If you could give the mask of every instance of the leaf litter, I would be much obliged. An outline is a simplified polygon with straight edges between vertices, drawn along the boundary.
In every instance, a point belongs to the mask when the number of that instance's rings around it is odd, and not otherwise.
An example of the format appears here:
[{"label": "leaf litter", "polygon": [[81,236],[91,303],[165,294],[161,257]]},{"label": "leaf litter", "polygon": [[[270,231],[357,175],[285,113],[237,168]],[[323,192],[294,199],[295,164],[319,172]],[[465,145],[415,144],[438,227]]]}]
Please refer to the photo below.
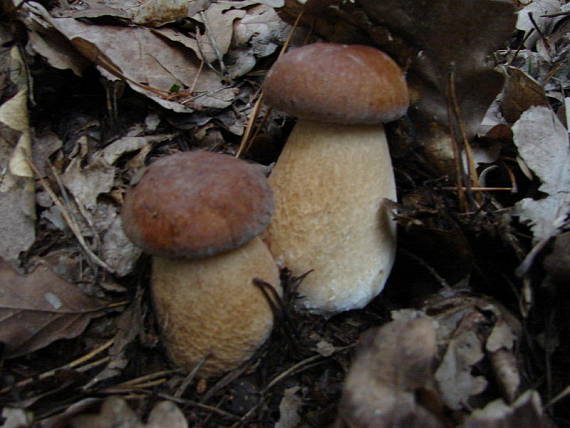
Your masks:
[{"label": "leaf litter", "polygon": [[[408,426],[564,426],[570,418],[561,403],[568,394],[568,374],[568,301],[560,292],[568,282],[568,135],[565,125],[568,83],[568,5],[555,0],[536,0],[522,6],[499,0],[445,2],[437,6],[406,0],[372,1],[157,1],[131,2],[90,0],[83,2],[8,2],[9,19],[1,23],[0,155],[5,203],[0,201],[2,275],[5,321],[0,321],[5,351],[0,398],[12,423],[40,426],[167,426],[389,427],[398,421]],[[172,369],[162,348],[148,292],[148,259],[123,236],[119,213],[125,190],[151,161],[170,153],[198,148],[234,154],[245,137],[244,157],[270,167],[293,122],[284,114],[269,111],[259,100],[261,80],[285,43],[293,47],[318,40],[370,44],[387,50],[406,70],[415,100],[407,119],[390,127],[399,194],[400,251],[387,291],[366,308],[326,320],[289,309],[290,326],[281,329],[250,364],[222,378],[207,381]],[[300,280],[283,272],[289,291]],[[10,323],[14,315],[25,322]]]}]

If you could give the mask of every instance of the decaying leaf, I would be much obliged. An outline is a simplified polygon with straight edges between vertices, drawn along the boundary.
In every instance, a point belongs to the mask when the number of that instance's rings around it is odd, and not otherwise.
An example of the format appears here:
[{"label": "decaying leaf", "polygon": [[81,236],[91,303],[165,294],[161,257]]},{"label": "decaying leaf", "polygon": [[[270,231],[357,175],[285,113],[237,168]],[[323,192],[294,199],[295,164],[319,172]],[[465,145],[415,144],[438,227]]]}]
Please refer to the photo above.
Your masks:
[{"label": "decaying leaf", "polygon": [[442,361],[435,374],[437,380],[444,399],[447,405],[454,410],[458,410],[467,404],[467,400],[472,396],[481,393],[487,386],[487,381],[481,376],[476,376],[472,374],[472,368],[483,359],[484,355],[481,348],[481,343],[475,331],[465,331],[451,339],[447,347]]},{"label": "decaying leaf", "polygon": [[506,67],[505,72],[507,79],[501,102],[501,110],[505,118],[509,123],[513,123],[520,118],[521,114],[533,106],[549,106],[544,89],[537,81],[519,69],[514,67]]},{"label": "decaying leaf", "polygon": [[89,415],[81,415],[74,417],[71,421],[71,426],[75,428],[106,428],[110,427],[119,428],[187,428],[188,425],[184,416],[180,410],[174,403],[167,401],[162,401],[155,406],[148,417],[148,423],[142,423],[137,416],[124,399],[115,396],[111,396],[103,402],[101,409],[99,414]]},{"label": "decaying leaf", "polygon": [[[79,75],[85,64],[85,58],[94,63],[105,77],[111,80],[121,79],[127,82],[133,90],[143,93],[164,107],[180,112],[189,112],[206,108],[222,109],[230,105],[238,91],[224,83],[226,75],[233,78],[243,75],[255,66],[255,58],[271,54],[286,38],[288,27],[271,8],[282,3],[278,1],[245,0],[229,2],[192,2],[173,0],[156,0],[143,2],[102,2],[91,0],[81,7],[76,5],[47,11],[40,3],[28,2],[21,7],[26,13],[23,18],[30,35],[31,45],[36,52],[46,57],[54,67],[71,69]],[[154,28],[182,18],[191,18],[205,29],[185,32],[172,28]],[[98,17],[105,16],[132,21],[132,26],[90,24],[80,21],[80,17]],[[248,50],[239,49],[244,42],[251,44]],[[242,18],[244,22],[234,28],[234,23]],[[204,62],[217,65],[205,66]]]},{"label": "decaying leaf", "polygon": [[398,426],[417,427],[440,427],[444,426],[425,404],[418,399],[422,392],[430,391],[433,386],[432,366],[436,351],[436,337],[433,322],[428,318],[419,318],[411,321],[394,321],[380,328],[367,332],[361,340],[361,344],[345,382],[343,393],[339,407],[338,427],[346,426],[353,428],[377,428]]},{"label": "decaying leaf", "polygon": [[79,202],[89,210],[95,209],[97,202],[97,197],[102,193],[108,193],[112,188],[114,181],[115,169],[102,159],[100,158],[92,160],[86,167],[81,168],[81,158],[75,157],[70,163],[65,172],[61,177],[62,181],[76,199]]},{"label": "decaying leaf", "polygon": [[[125,80],[133,90],[143,93],[165,107],[180,112],[190,112],[195,109],[208,108],[224,108],[230,104],[235,95],[234,90],[225,86],[216,73],[211,70],[200,67],[200,61],[189,51],[180,46],[174,46],[148,28],[140,27],[126,27],[106,25],[90,25],[72,18],[54,18],[40,4],[31,2],[22,6],[34,20],[41,21],[54,28],[67,38],[81,54],[96,64],[103,75],[112,80],[119,78]],[[180,87],[181,91],[174,93],[170,91],[175,87]]]},{"label": "decaying leaf", "polygon": [[103,235],[103,239],[101,253],[103,260],[112,268],[116,275],[120,276],[124,276],[130,273],[133,269],[142,252],[140,248],[134,245],[126,236],[123,230],[120,216],[116,216],[113,222]]},{"label": "decaying leaf", "polygon": [[135,7],[132,12],[133,16],[132,18],[134,23],[142,25],[155,26],[160,26],[186,17],[188,12],[188,0],[149,0]]},{"label": "decaying leaf", "polygon": [[[435,377],[444,402],[450,408],[455,409],[468,408],[472,396],[482,393],[490,382],[496,382],[505,395],[507,400],[512,400],[518,392],[520,377],[513,353],[521,334],[521,326],[517,319],[505,308],[497,302],[489,298],[462,295],[455,297],[430,299],[423,308],[437,323],[437,332],[438,344],[446,346],[443,355],[435,373]],[[494,378],[489,379],[475,373],[474,367],[486,362],[496,371]]]},{"label": "decaying leaf", "polygon": [[100,155],[105,162],[109,165],[113,164],[122,156],[127,153],[136,152],[145,149],[148,151],[156,144],[166,141],[171,140],[175,137],[175,134],[161,134],[157,135],[127,135],[113,142],[100,151]]},{"label": "decaying leaf", "polygon": [[530,223],[535,243],[548,239],[556,234],[570,212],[570,157],[570,148],[567,131],[553,112],[547,107],[537,106],[527,110],[513,126],[514,142],[517,147],[519,155],[526,164],[542,182],[539,190],[547,195],[542,199],[525,198],[516,204],[516,211],[522,221]]},{"label": "decaying leaf", "polygon": [[[0,73],[10,78],[4,82],[3,95],[5,100],[0,107],[0,168],[2,172],[0,179],[0,238],[0,257],[15,264],[20,253],[29,249],[35,239],[35,201],[33,175],[28,163],[32,153],[31,146],[31,133],[28,116],[28,97],[29,93],[27,73],[27,68],[16,45],[10,49],[1,49]],[[8,94],[8,83],[13,90]]]},{"label": "decaying leaf", "polygon": [[4,357],[9,358],[16,357],[44,347],[57,340],[65,338],[72,338],[81,334],[92,318],[102,315],[102,307],[99,303],[83,294],[78,288],[66,282],[57,276],[44,266],[40,266],[32,273],[26,276],[19,275],[5,261],[0,261],[0,282],[2,290],[0,294],[0,340],[5,346]]},{"label": "decaying leaf", "polygon": [[290,26],[280,19],[274,9],[265,5],[258,5],[247,10],[246,15],[234,23],[234,32],[232,42],[232,48],[228,53],[227,61],[228,63],[228,72],[231,78],[235,78],[244,75],[248,72],[253,69],[257,62],[257,58],[267,56],[273,53],[278,47],[278,43],[284,43],[291,30]]}]

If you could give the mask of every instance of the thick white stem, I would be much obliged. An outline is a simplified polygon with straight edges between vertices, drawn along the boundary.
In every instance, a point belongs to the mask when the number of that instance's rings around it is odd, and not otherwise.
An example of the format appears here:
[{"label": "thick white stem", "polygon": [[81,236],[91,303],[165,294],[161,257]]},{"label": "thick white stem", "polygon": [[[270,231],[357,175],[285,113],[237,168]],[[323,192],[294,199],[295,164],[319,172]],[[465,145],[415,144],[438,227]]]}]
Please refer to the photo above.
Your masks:
[{"label": "thick white stem", "polygon": [[392,166],[383,126],[355,126],[329,124],[300,120],[294,129],[269,179],[274,192],[276,212],[268,230],[268,241],[272,253],[297,275],[313,270],[302,283],[299,289],[303,307],[315,312],[332,313],[363,307],[381,291],[393,265],[396,245],[395,225],[383,199],[396,200],[396,192]]},{"label": "thick white stem", "polygon": [[256,277],[270,284],[281,294],[278,269],[267,247],[258,237],[242,247],[220,255],[196,260],[153,258],[152,284],[153,302],[158,315],[162,336],[167,350],[172,360],[183,369],[190,371],[202,360],[207,359],[199,374],[203,376],[217,375],[233,369],[251,357],[255,351],[270,335],[273,324],[273,313],[267,300],[259,288],[251,281]]}]

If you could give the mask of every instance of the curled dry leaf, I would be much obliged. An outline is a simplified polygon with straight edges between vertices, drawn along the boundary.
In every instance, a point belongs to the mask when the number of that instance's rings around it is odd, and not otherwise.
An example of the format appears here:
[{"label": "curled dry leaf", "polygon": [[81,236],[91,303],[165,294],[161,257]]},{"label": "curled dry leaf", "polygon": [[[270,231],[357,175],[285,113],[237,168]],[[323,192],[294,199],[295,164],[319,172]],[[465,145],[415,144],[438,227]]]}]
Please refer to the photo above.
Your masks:
[{"label": "curled dry leaf", "polygon": [[99,303],[85,295],[76,287],[59,278],[45,266],[40,266],[32,273],[26,276],[19,275],[5,262],[0,260],[0,282],[2,290],[0,297],[0,340],[5,346],[5,358],[11,358],[35,351],[59,339],[75,337],[82,333],[92,318],[102,315],[103,308]]},{"label": "curled dry leaf", "polygon": [[523,112],[533,106],[549,106],[548,98],[547,100],[544,89],[538,82],[520,69],[513,67],[505,67],[505,73],[507,78],[505,87],[500,105],[504,117],[509,123],[513,123],[518,120]]},{"label": "curled dry leaf", "polygon": [[436,351],[436,337],[433,322],[426,317],[407,321],[394,321],[378,329],[371,330],[364,335],[348,375],[346,379],[340,404],[337,427],[347,426],[353,428],[377,428],[398,426],[417,427],[440,427],[444,426],[432,412],[433,403],[417,398],[421,396],[429,396],[433,386],[432,366]]}]

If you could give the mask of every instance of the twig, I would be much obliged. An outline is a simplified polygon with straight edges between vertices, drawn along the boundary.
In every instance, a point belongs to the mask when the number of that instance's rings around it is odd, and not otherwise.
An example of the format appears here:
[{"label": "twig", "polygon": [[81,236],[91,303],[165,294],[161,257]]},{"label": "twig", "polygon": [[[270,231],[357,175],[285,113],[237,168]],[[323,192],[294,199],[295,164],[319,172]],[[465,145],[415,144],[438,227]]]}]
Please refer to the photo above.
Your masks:
[{"label": "twig", "polygon": [[570,396],[570,385],[563,390],[548,402],[545,406],[545,408],[551,407],[559,401],[568,396]]},{"label": "twig", "polygon": [[530,13],[529,11],[528,16],[534,28],[537,32],[544,43],[549,52],[550,50],[551,52],[551,47],[549,42],[537,24],[531,11]]},{"label": "twig", "polygon": [[[478,177],[474,167],[475,163],[472,151],[463,123],[461,109],[457,98],[455,80],[455,69],[452,68],[449,79],[449,94],[455,127],[458,131],[461,140],[459,165],[463,176],[463,161],[462,163],[463,153],[465,153],[467,162],[467,181],[466,179],[467,194],[474,203],[473,196],[470,192],[472,186],[478,186]],[[451,124],[451,118],[449,118],[450,122]]]},{"label": "twig", "polygon": [[[256,131],[253,133],[252,131],[259,113],[260,108],[263,97],[263,93],[261,92],[250,114],[247,125],[240,143],[240,146],[235,157],[240,158],[241,154],[248,150],[250,146],[250,142],[255,138],[250,138],[251,135],[257,136],[261,128],[272,109],[268,110],[266,115]],[[303,6],[292,27],[287,39],[279,52],[278,59],[286,52],[294,34],[304,13],[305,6]]]},{"label": "twig", "polygon": [[192,370],[185,378],[181,384],[177,389],[174,395],[175,397],[180,398],[184,393],[190,384],[194,379],[198,371],[202,368],[204,364],[207,360],[207,357],[200,360]]},{"label": "twig", "polygon": [[[448,99],[448,104],[447,108],[448,114],[449,129],[455,164],[455,171],[456,189],[458,196],[460,208],[463,212],[467,212],[467,204],[465,188],[463,184],[462,154],[452,125],[452,103],[450,99]],[[451,88],[454,84],[454,72],[451,70],[448,77],[448,98],[451,98]]]},{"label": "twig", "polygon": [[[479,191],[508,191],[512,192],[514,188],[510,187],[472,187],[466,188],[468,187],[463,187],[464,190]],[[457,190],[457,187],[449,187],[445,186],[447,187],[442,187],[443,190]]]},{"label": "twig", "polygon": [[415,261],[430,273],[440,284],[443,288],[448,289],[452,288],[444,278],[438,274],[436,270],[428,264],[425,260],[409,251],[402,248],[401,247],[398,251]]},{"label": "twig", "polygon": [[[53,376],[58,372],[62,370],[67,370],[77,368],[97,355],[103,352],[112,346],[115,340],[111,339],[83,356],[71,362],[59,367],[29,378],[20,381],[13,385],[4,388],[0,390],[0,395],[8,392],[14,388],[20,388],[28,385],[36,381],[43,380]],[[92,364],[85,366],[92,369]],[[100,362],[107,357],[99,360],[96,363]]]},{"label": "twig", "polygon": [[31,168],[43,187],[60,211],[69,228],[75,236],[81,246],[94,263],[111,273],[115,271],[96,255],[88,246],[82,235],[79,227],[52,189],[48,182],[44,178],[31,159],[27,158],[27,162],[30,167]]},{"label": "twig", "polygon": [[[248,119],[248,122],[241,140],[240,145],[235,157],[238,158],[242,155],[242,153],[248,150],[250,146],[250,137],[254,128],[254,124],[258,116],[260,108],[263,98],[263,93],[260,94],[256,101]],[[271,111],[267,111],[267,115],[269,115]]]},{"label": "twig", "polygon": [[195,407],[209,411],[234,420],[239,420],[240,416],[233,414],[223,410],[216,407],[205,404],[192,400],[187,399],[183,399],[179,397],[159,392],[157,396],[182,405],[187,405]]}]

